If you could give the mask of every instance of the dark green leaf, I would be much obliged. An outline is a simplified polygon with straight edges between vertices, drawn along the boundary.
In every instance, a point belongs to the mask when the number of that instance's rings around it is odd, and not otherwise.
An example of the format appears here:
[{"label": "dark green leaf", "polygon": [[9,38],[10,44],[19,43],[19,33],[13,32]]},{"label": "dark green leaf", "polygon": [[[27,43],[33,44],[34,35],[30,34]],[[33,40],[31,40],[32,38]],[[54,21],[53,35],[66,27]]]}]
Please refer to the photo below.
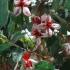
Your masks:
[{"label": "dark green leaf", "polygon": [[0,0],[0,27],[1,27],[7,23],[8,15],[8,0]]},{"label": "dark green leaf", "polygon": [[7,30],[10,36],[15,32],[15,24],[11,18],[10,21],[8,25],[8,30]]},{"label": "dark green leaf", "polygon": [[11,45],[7,43],[2,43],[4,44],[0,44],[0,53],[1,53],[9,48],[10,48]]},{"label": "dark green leaf", "polygon": [[40,61],[37,65],[36,63],[35,70],[54,70],[54,66],[48,62],[46,61]]},{"label": "dark green leaf", "polygon": [[66,0],[65,4],[65,8],[69,9],[70,11],[70,0]]}]

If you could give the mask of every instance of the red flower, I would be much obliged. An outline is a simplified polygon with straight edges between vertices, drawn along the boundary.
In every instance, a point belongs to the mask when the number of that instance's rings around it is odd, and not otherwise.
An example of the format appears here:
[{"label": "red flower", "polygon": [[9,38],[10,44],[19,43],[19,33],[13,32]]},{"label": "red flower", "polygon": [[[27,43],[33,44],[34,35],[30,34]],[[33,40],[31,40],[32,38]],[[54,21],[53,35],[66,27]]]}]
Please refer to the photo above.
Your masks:
[{"label": "red flower", "polygon": [[25,64],[25,66],[24,64],[25,68],[32,67],[32,63],[30,59],[29,61],[31,54],[30,52],[25,52],[22,58]]},{"label": "red flower", "polygon": [[22,58],[24,59],[22,60],[28,60],[30,57],[31,53],[29,52],[25,52]]}]

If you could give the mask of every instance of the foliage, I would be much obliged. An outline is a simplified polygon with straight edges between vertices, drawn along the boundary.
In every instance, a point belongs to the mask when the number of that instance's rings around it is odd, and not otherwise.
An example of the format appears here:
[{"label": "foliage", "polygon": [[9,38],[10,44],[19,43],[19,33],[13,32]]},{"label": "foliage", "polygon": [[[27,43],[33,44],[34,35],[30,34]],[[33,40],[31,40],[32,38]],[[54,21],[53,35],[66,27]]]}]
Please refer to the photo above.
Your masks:
[{"label": "foliage", "polygon": [[33,49],[35,47],[34,40],[30,38],[24,37],[20,39],[24,44],[24,45],[27,49],[30,48],[28,49]]},{"label": "foliage", "polygon": [[54,70],[54,68],[53,64],[50,63],[46,61],[40,61],[37,65],[36,63],[35,70]]},{"label": "foliage", "polygon": [[0,8],[1,6],[0,11],[0,28],[3,26],[5,26],[7,22],[8,18],[8,0],[0,0]]}]

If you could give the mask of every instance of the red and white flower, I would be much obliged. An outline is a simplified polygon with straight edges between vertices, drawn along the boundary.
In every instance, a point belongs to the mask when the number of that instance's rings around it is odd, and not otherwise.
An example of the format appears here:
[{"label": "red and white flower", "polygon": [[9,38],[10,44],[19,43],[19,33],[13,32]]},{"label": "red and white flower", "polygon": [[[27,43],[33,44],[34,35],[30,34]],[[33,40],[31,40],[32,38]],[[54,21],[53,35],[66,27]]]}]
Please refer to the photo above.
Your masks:
[{"label": "red and white flower", "polygon": [[58,29],[59,25],[60,24],[53,23],[51,16],[49,15],[43,14],[45,15],[40,16],[42,17],[37,16],[33,17],[32,21],[33,25],[32,29],[32,33],[35,37],[35,34],[37,38],[37,36],[42,37],[50,37],[54,34],[53,33],[52,27],[54,29]]},{"label": "red and white flower", "polygon": [[22,10],[24,14],[24,15],[29,16],[31,15],[31,13],[28,7],[31,3],[31,1],[29,0],[14,0],[14,13],[17,17],[21,12]]},{"label": "red and white flower", "polygon": [[53,35],[58,35],[56,34],[60,31],[57,31],[60,29],[60,25],[56,23],[54,23],[50,15],[44,14],[40,17],[38,16],[33,17],[32,20],[33,25],[32,30],[32,35],[36,37],[36,48],[40,46],[41,44],[41,38],[50,37]]}]

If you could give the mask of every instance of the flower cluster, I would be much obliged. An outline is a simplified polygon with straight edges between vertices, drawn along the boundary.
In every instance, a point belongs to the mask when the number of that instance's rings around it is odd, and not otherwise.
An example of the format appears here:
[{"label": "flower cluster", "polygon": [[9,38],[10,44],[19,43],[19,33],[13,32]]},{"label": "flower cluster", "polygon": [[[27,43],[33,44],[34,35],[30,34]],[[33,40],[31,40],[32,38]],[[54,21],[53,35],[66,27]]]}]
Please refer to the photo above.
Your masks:
[{"label": "flower cluster", "polygon": [[33,26],[32,31],[32,35],[36,36],[37,37],[50,37],[55,34],[56,31],[58,33],[59,28],[60,30],[60,25],[56,23],[54,23],[50,15],[47,15],[45,14],[40,17],[38,16],[33,17],[32,20]]},{"label": "flower cluster", "polygon": [[41,46],[41,38],[50,37],[54,36],[52,35],[57,35],[58,31],[59,33],[60,25],[58,24],[53,22],[53,21],[50,15],[44,14],[40,17],[38,16],[33,17],[32,20],[33,25],[32,30],[32,35],[35,36],[36,44],[36,49]]}]

